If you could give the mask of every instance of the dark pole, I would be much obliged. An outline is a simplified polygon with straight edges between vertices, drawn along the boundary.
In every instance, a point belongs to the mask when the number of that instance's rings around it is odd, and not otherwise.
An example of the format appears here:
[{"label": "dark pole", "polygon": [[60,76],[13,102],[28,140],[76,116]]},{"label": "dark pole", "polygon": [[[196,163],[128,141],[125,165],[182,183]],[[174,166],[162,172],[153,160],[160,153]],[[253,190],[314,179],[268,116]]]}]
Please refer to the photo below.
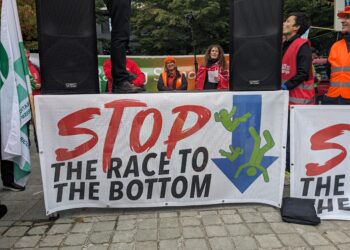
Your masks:
[{"label": "dark pole", "polygon": [[196,56],[196,46],[194,38],[194,33],[193,24],[195,19],[194,18],[192,11],[190,11],[190,13],[186,15],[185,16],[187,22],[190,28],[191,32],[191,43],[193,50],[194,57],[194,61],[195,73],[197,73],[198,69],[198,64]]}]

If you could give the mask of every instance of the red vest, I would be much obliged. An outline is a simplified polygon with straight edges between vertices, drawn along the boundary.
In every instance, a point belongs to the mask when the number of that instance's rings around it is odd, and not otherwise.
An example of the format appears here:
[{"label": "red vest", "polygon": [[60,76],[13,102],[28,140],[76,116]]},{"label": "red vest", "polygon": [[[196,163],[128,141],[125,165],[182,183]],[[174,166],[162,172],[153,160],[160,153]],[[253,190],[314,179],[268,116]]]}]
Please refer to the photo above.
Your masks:
[{"label": "red vest", "polygon": [[[303,82],[293,89],[289,90],[289,105],[315,104],[314,78],[312,69],[311,65],[309,75],[309,79]],[[308,40],[300,38],[297,38],[291,43],[283,57],[282,62],[282,82],[286,82],[296,75],[297,71],[297,55],[299,50],[302,45],[308,42]]]}]

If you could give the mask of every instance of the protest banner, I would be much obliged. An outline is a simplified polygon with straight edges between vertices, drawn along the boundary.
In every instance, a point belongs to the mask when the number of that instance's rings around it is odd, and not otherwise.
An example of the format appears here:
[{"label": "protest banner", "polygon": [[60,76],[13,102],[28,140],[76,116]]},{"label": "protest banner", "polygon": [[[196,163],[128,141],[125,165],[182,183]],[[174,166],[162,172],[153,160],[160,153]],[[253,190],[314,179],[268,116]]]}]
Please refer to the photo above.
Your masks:
[{"label": "protest banner", "polygon": [[38,139],[46,210],[48,214],[65,209],[84,207],[145,207],[202,205],[207,204],[257,202],[280,207],[284,180],[285,158],[285,142],[287,126],[288,94],[284,90],[274,92],[201,92],[128,94],[49,96],[38,96],[35,100],[37,112]]},{"label": "protest banner", "polygon": [[346,106],[323,106],[294,106],[291,110],[291,196],[296,197],[315,200],[315,208],[320,219],[335,219],[350,220],[350,205],[349,201],[350,191],[350,182],[346,181],[350,178],[350,157],[348,157],[348,150],[350,147],[350,116],[349,118],[350,107]]}]

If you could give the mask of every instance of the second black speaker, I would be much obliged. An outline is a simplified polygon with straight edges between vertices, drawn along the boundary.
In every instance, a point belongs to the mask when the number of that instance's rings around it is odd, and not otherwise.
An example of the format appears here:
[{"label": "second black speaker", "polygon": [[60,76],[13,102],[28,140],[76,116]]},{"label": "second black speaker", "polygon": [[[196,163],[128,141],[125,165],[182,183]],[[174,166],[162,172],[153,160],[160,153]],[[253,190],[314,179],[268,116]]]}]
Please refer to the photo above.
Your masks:
[{"label": "second black speaker", "polygon": [[283,16],[282,12],[283,0],[231,0],[230,21],[231,30],[230,45],[230,90],[251,91],[274,90],[280,89],[281,81],[281,47]]},{"label": "second black speaker", "polygon": [[99,89],[97,59],[96,23],[95,16],[95,4],[94,0],[36,0],[37,9],[39,52],[42,82],[42,94],[81,94],[98,93]]}]

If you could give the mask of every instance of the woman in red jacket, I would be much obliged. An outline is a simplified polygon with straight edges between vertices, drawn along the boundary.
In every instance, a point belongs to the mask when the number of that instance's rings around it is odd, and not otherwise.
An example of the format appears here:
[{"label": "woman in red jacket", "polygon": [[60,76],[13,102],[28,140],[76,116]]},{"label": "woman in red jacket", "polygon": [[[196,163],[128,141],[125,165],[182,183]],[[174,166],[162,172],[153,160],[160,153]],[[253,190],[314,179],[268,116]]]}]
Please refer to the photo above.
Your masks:
[{"label": "woman in red jacket", "polygon": [[207,50],[205,54],[204,60],[205,62],[205,66],[201,65],[198,70],[196,75],[195,84],[195,88],[199,90],[216,89],[228,89],[228,80],[229,76],[223,50],[221,46],[216,44],[214,45],[210,45]]}]

